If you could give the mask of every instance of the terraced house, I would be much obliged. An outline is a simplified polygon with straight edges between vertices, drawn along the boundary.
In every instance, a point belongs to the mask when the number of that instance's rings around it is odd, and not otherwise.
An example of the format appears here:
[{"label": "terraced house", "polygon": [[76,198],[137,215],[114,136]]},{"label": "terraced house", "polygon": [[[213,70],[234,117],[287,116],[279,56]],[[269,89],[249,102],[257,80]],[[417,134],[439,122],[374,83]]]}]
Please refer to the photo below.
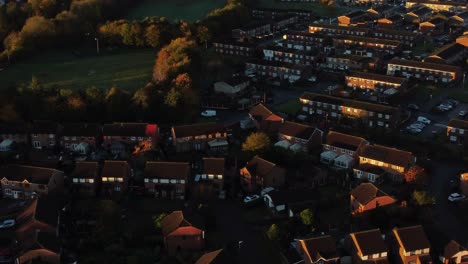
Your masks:
[{"label": "terraced house", "polygon": [[362,125],[369,127],[392,129],[398,125],[400,121],[400,112],[398,108],[348,99],[333,96],[311,93],[305,93],[299,98],[302,105],[302,111],[306,114],[323,120],[340,124],[344,118],[356,120],[359,120]]},{"label": "terraced house", "polygon": [[338,70],[342,71],[347,70],[361,71],[367,69],[375,69],[380,63],[379,58],[373,58],[367,57],[367,53],[365,50],[363,54],[361,54],[366,56],[347,54],[338,54],[327,56],[325,62],[321,64],[321,67],[326,70],[334,70],[334,71]]},{"label": "terraced house", "polygon": [[233,40],[232,42],[214,42],[213,45],[216,53],[227,55],[235,56],[250,57],[254,55],[255,49],[255,44],[248,42],[237,42]]},{"label": "terraced house", "polygon": [[314,33],[319,32],[324,33],[330,35],[336,35],[340,34],[345,35],[360,36],[364,36],[368,34],[369,30],[365,28],[353,27],[336,25],[328,24],[314,24],[309,26],[309,33]]},{"label": "terraced house", "polygon": [[129,180],[132,174],[132,171],[129,165],[126,161],[116,161],[106,160],[104,163],[101,174],[102,188],[103,193],[108,194],[116,194],[124,192],[127,190]]},{"label": "terraced house", "polygon": [[64,180],[64,173],[54,169],[30,166],[18,165],[7,165],[0,168],[0,175],[3,197],[6,197],[16,199],[32,199],[38,196],[43,196],[53,192],[60,192],[63,190]]},{"label": "terraced house", "polygon": [[325,45],[329,37],[324,34],[320,33],[313,33],[298,31],[288,31],[283,37],[283,46],[286,48],[291,48],[299,50],[311,51],[312,50],[321,47]]},{"label": "terraced house", "polygon": [[323,145],[323,151],[320,156],[320,161],[325,164],[331,165],[339,168],[346,169],[352,169],[359,152],[364,146],[369,144],[369,142],[363,138],[341,133],[330,130]]},{"label": "terraced house", "polygon": [[318,53],[317,51],[306,51],[294,49],[279,47],[273,46],[263,48],[263,55],[264,55],[263,59],[269,61],[279,62],[284,63],[298,64],[305,65],[314,65],[317,57]]},{"label": "terraced house", "polygon": [[415,5],[423,5],[433,10],[442,11],[453,11],[457,9],[464,10],[468,8],[468,3],[449,1],[442,1],[420,0],[408,0],[410,1],[406,1],[406,8],[409,8]]},{"label": "terraced house", "polygon": [[159,129],[156,124],[140,123],[112,123],[110,124],[105,124],[103,127],[103,146],[108,149],[114,154],[118,154],[128,149],[132,151],[132,148],[141,144],[146,143],[152,146],[157,143],[155,142],[159,136]]},{"label": "terraced house", "polygon": [[183,200],[185,197],[190,171],[190,167],[188,163],[182,162],[147,162],[145,167],[144,174],[145,189],[155,197],[160,198],[179,199]]},{"label": "terraced house", "polygon": [[335,47],[352,48],[363,48],[373,50],[379,52],[390,54],[395,54],[401,50],[401,42],[396,40],[390,40],[377,38],[373,38],[357,36],[338,35],[333,38],[333,43]]},{"label": "terraced house", "polygon": [[416,163],[416,157],[410,152],[379,145],[365,145],[359,155],[359,164],[354,169],[354,174],[357,179],[365,179],[372,183],[382,181],[384,175],[388,175],[393,181],[402,181],[404,177],[404,173],[412,166]]},{"label": "terraced house", "polygon": [[451,119],[448,124],[446,134],[448,138],[451,143],[462,144],[467,144],[468,142],[466,139],[467,138],[468,130],[468,121],[457,119]]},{"label": "terraced house", "polygon": [[172,127],[171,131],[173,143],[175,147],[177,152],[186,152],[190,151],[195,150],[201,151],[210,149],[214,151],[220,151],[224,150],[228,147],[227,136],[227,132],[224,124],[220,123],[205,123],[201,124],[194,124],[190,125],[176,126]]},{"label": "terraced house", "polygon": [[345,76],[346,84],[349,88],[359,89],[370,90],[378,92],[385,92],[390,95],[395,93],[404,91],[407,81],[405,78],[391,76],[371,73],[363,72],[352,72]]},{"label": "terraced house", "polygon": [[34,148],[38,149],[49,148],[49,149],[53,148],[57,145],[58,141],[58,135],[60,127],[59,124],[52,121],[42,121],[34,121],[32,127],[30,131],[31,139],[31,143]]},{"label": "terraced house", "polygon": [[92,150],[96,149],[97,143],[101,138],[102,132],[101,128],[98,124],[80,123],[67,123],[63,125],[60,135],[60,142],[63,147],[68,150],[81,154],[86,154]]},{"label": "terraced house", "polygon": [[402,76],[408,78],[413,78],[421,80],[426,80],[436,82],[448,83],[455,80],[462,78],[462,71],[459,67],[448,65],[439,64],[433,63],[399,59],[393,58],[388,64],[387,71],[387,75],[396,76],[394,75]]},{"label": "terraced house", "polygon": [[75,168],[70,175],[73,185],[73,190],[83,195],[88,196],[94,196],[96,193],[98,184],[99,172],[99,166],[97,162],[87,162],[81,161],[76,163]]},{"label": "terraced house", "polygon": [[[376,38],[398,41],[404,45],[405,46],[409,47],[413,47],[413,45],[417,44],[419,40],[420,40],[424,37],[421,34],[412,32],[399,30],[385,29],[377,29],[372,32],[371,35]],[[390,21],[390,18],[386,19]]]},{"label": "terraced house", "polygon": [[277,78],[281,80],[285,80],[291,83],[295,82],[301,79],[305,74],[306,70],[304,66],[288,63],[283,63],[275,61],[259,60],[252,60],[246,63],[246,71],[252,71],[256,72],[258,77],[269,78]]}]

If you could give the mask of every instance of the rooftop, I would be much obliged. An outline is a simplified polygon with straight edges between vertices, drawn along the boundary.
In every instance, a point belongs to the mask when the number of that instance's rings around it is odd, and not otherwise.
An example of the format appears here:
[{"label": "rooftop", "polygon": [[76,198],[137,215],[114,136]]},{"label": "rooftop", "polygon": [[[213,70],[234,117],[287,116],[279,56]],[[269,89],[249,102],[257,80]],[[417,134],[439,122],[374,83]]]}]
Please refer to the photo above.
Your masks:
[{"label": "rooftop", "polygon": [[144,172],[145,178],[171,179],[186,179],[189,172],[190,168],[189,164],[185,162],[153,162],[147,161]]},{"label": "rooftop", "polygon": [[381,190],[371,183],[361,183],[360,185],[355,188],[351,191],[351,194],[360,204],[365,205],[372,201],[373,200],[378,197],[387,196],[389,195],[387,194]]},{"label": "rooftop", "polygon": [[417,226],[413,226],[402,228],[394,228],[393,231],[398,242],[405,250],[407,252],[429,248],[432,247],[421,225]]},{"label": "rooftop", "polygon": [[176,137],[180,138],[196,136],[211,134],[219,133],[223,133],[227,130],[226,129],[223,123],[198,123],[200,124],[195,124],[178,126],[174,126],[173,129],[174,132]]},{"label": "rooftop", "polygon": [[415,161],[415,159],[412,153],[394,148],[378,145],[365,145],[362,152],[360,155],[362,157],[395,165],[403,167],[409,166],[407,165]]},{"label": "rooftop", "polygon": [[315,132],[316,128],[306,125],[298,123],[287,121],[286,120],[279,130],[279,133],[284,135],[302,139],[306,140],[310,139],[314,132]]},{"label": "rooftop", "polygon": [[394,58],[387,64],[401,65],[399,66],[413,67],[426,69],[431,70],[435,70],[451,72],[461,72],[461,70],[459,67],[448,65],[433,63],[424,62]]},{"label": "rooftop", "polygon": [[387,252],[388,250],[381,233],[379,229],[370,230],[353,233],[350,234],[356,248],[361,252],[363,256],[369,256],[373,254],[378,254],[383,252]]}]

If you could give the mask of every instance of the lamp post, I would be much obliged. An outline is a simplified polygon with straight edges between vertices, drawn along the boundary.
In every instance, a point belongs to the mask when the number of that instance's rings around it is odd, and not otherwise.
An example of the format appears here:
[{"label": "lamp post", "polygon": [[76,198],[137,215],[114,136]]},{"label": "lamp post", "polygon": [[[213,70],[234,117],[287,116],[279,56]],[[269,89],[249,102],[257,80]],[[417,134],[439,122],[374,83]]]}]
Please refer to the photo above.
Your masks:
[{"label": "lamp post", "polygon": [[99,40],[96,36],[95,38],[96,44],[96,49],[98,55],[100,52],[99,44]]}]

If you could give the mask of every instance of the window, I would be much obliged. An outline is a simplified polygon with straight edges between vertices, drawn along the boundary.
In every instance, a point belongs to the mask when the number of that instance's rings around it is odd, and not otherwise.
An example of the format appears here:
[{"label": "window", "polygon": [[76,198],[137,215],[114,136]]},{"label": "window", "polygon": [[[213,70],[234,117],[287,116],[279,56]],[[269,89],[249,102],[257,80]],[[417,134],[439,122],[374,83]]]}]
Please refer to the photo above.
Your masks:
[{"label": "window", "polygon": [[114,190],[117,191],[121,191],[121,187],[119,186],[115,186]]},{"label": "window", "polygon": [[94,183],[94,179],[88,179],[89,184],[90,183]]},{"label": "window", "polygon": [[123,182],[123,178],[116,178],[118,182]]},{"label": "window", "polygon": [[144,180],[145,183],[148,183],[149,181],[148,177],[147,179],[146,177]]},{"label": "window", "polygon": [[169,183],[169,179],[160,179],[160,183],[165,183],[165,184]]},{"label": "window", "polygon": [[108,180],[108,178],[107,177],[103,177],[102,180],[103,182],[107,182]]},{"label": "window", "polygon": [[114,182],[115,180],[115,178],[114,177],[110,177],[107,179],[111,182]]},{"label": "window", "polygon": [[136,139],[136,137],[131,137],[131,141],[135,141]]},{"label": "window", "polygon": [[160,181],[157,179],[153,179],[153,183],[158,183]]},{"label": "window", "polygon": [[185,184],[185,180],[180,180],[181,185],[182,184]]},{"label": "window", "polygon": [[55,136],[54,134],[49,134],[49,138],[53,139]]},{"label": "window", "polygon": [[4,189],[5,194],[10,195],[11,195],[11,190],[9,189]]},{"label": "window", "polygon": [[85,183],[85,179],[79,179],[80,183]]},{"label": "window", "polygon": [[77,178],[73,178],[73,183],[78,183],[78,179]]},{"label": "window", "polygon": [[171,179],[170,182],[172,184],[176,184],[177,182],[177,180],[175,179]]}]

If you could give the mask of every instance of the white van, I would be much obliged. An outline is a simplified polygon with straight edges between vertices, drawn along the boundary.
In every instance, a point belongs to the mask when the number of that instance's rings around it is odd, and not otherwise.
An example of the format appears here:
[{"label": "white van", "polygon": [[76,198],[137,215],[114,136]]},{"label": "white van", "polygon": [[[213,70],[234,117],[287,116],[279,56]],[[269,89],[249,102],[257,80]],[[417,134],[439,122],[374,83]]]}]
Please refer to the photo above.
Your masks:
[{"label": "white van", "polygon": [[216,114],[216,110],[206,110],[202,112],[201,115],[201,116],[206,117],[212,117],[216,116],[217,112]]}]

